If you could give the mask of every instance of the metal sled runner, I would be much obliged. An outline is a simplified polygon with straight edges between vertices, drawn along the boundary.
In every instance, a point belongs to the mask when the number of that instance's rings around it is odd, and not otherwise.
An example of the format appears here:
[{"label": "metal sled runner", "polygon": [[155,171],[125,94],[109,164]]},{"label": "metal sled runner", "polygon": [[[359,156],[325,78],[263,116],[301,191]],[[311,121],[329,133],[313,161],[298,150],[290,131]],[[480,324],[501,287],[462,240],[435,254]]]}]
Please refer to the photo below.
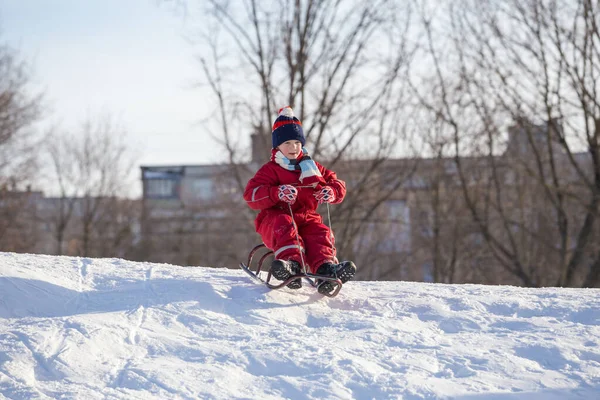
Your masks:
[{"label": "metal sled runner", "polygon": [[[335,297],[339,292],[341,290],[342,284],[341,280],[337,278],[313,274],[307,273],[300,273],[292,276],[284,281],[277,281],[277,284],[272,284],[271,281],[272,275],[270,269],[267,271],[262,271],[263,262],[274,253],[263,244],[259,244],[252,249],[249,253],[247,263],[240,263],[240,268],[253,278],[256,281],[264,284],[271,289],[281,289],[285,287],[293,281],[299,278],[309,282],[316,289],[321,283],[329,281],[337,284],[335,289],[331,292],[323,295],[330,297]],[[255,270],[252,270],[252,261],[257,252],[257,251],[264,247],[268,251],[261,256],[256,264]],[[264,280],[261,276],[261,272],[266,272],[266,277]]]}]

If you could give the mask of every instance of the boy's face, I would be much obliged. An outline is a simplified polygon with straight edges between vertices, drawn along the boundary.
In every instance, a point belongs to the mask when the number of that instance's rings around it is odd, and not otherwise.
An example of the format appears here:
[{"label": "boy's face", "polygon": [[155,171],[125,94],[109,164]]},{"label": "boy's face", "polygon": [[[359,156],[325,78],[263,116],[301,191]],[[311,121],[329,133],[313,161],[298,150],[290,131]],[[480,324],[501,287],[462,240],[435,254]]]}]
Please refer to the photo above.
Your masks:
[{"label": "boy's face", "polygon": [[302,145],[300,141],[296,140],[288,140],[280,145],[278,148],[283,154],[286,158],[291,159],[295,159],[299,156],[302,149]]}]

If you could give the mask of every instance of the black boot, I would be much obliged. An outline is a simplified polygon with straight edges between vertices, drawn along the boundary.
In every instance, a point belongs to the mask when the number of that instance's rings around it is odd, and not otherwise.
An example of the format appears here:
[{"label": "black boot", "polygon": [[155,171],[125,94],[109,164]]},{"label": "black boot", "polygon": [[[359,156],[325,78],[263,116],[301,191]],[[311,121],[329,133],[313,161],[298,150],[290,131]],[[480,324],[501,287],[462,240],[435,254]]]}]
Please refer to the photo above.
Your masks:
[{"label": "black boot", "polygon": [[[301,272],[301,267],[299,263],[293,260],[281,260],[277,259],[272,262],[271,267],[271,272],[274,277],[279,280],[284,281],[291,277],[293,275],[295,275]],[[302,287],[302,283],[300,278],[298,278],[289,283],[287,287],[291,289],[298,289]]]},{"label": "black boot", "polygon": [[[323,264],[317,269],[316,274],[339,279],[343,284],[353,279],[356,272],[356,265],[351,261],[345,261],[339,264],[327,263]],[[322,281],[318,286],[318,292],[322,294],[327,294],[335,290],[338,284],[330,281]]]}]

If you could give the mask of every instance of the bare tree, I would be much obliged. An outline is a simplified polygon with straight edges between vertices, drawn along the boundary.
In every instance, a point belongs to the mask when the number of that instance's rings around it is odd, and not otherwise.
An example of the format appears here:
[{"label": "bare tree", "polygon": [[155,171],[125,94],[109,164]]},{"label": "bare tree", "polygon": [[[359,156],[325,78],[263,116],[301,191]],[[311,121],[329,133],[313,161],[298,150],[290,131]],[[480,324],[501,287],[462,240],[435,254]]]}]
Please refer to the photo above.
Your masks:
[{"label": "bare tree", "polygon": [[109,116],[90,118],[82,124],[77,132],[54,134],[48,144],[48,153],[53,169],[52,179],[57,185],[58,195],[46,216],[47,222],[52,225],[57,254],[62,254],[67,231],[76,232],[77,254],[84,256],[106,256],[124,252],[120,247],[125,236],[131,238],[132,216],[138,212],[126,198],[131,194],[131,175],[134,164],[134,154],[127,144],[124,130]]},{"label": "bare tree", "polygon": [[[339,254],[346,258],[355,257],[354,246],[356,239],[407,176],[406,171],[397,171],[386,178],[392,182],[383,189],[380,184],[383,167],[402,141],[413,132],[405,125],[404,105],[407,100],[402,77],[409,67],[413,49],[409,47],[410,6],[400,7],[394,1],[382,0],[367,3],[353,0],[252,1],[235,3],[217,0],[208,0],[204,22],[207,29],[201,36],[202,52],[199,58],[207,87],[212,93],[215,100],[208,126],[214,137],[220,141],[228,156],[240,193],[257,165],[269,159],[271,126],[280,106],[291,105],[303,124],[311,156],[350,182],[349,196],[343,204],[332,209]],[[248,160],[248,141],[252,132],[257,143],[250,169],[239,168]],[[246,226],[250,228],[253,213],[238,202],[236,208],[245,208]],[[344,176],[348,171],[361,172],[359,176]]]},{"label": "bare tree", "polygon": [[58,192],[57,199],[47,208],[51,211],[45,217],[45,222],[51,226],[52,234],[55,241],[55,254],[60,255],[64,254],[64,246],[68,227],[75,208],[75,204],[80,193],[78,188],[75,183],[78,179],[77,167],[69,155],[69,149],[71,145],[70,138],[61,135],[57,135],[56,128],[49,135],[46,143],[48,155],[52,171],[53,181]]},{"label": "bare tree", "polygon": [[[599,63],[598,4],[590,1],[534,0],[524,3],[516,1],[464,1],[451,3],[437,15],[422,1],[422,20],[426,34],[426,47],[435,72],[427,79],[435,84],[415,90],[434,119],[444,121],[447,134],[454,144],[451,153],[455,160],[465,202],[495,261],[522,285],[595,286],[600,285],[598,225],[600,193],[600,108],[597,99]],[[485,179],[477,179],[466,155],[486,160]]]},{"label": "bare tree", "polygon": [[[31,193],[27,190],[35,178],[37,151],[33,125],[39,118],[41,114],[41,96],[33,94],[30,85],[30,77],[27,65],[20,59],[16,51],[5,45],[0,43],[0,212],[2,216],[0,220],[0,242],[3,248],[10,249],[23,249],[24,241],[14,242],[23,235],[14,233],[21,230],[26,231],[27,221],[33,219],[35,215],[26,213]],[[29,243],[32,236],[26,233],[24,237],[30,238],[25,242]]]}]

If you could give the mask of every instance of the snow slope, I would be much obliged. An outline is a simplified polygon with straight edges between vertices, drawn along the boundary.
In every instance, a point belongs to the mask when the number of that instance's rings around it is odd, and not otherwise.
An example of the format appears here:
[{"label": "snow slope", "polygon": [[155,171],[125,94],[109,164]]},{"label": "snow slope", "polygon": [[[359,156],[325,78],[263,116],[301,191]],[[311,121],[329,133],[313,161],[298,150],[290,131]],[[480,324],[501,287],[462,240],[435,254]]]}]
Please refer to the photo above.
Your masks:
[{"label": "snow slope", "polygon": [[109,259],[93,259],[0,253],[0,397],[11,399],[373,399],[549,400],[578,399],[600,399],[600,289],[531,289],[469,285],[447,285],[401,282],[349,282],[335,299],[321,297],[312,289],[271,291],[251,281],[241,270],[183,267]]}]

